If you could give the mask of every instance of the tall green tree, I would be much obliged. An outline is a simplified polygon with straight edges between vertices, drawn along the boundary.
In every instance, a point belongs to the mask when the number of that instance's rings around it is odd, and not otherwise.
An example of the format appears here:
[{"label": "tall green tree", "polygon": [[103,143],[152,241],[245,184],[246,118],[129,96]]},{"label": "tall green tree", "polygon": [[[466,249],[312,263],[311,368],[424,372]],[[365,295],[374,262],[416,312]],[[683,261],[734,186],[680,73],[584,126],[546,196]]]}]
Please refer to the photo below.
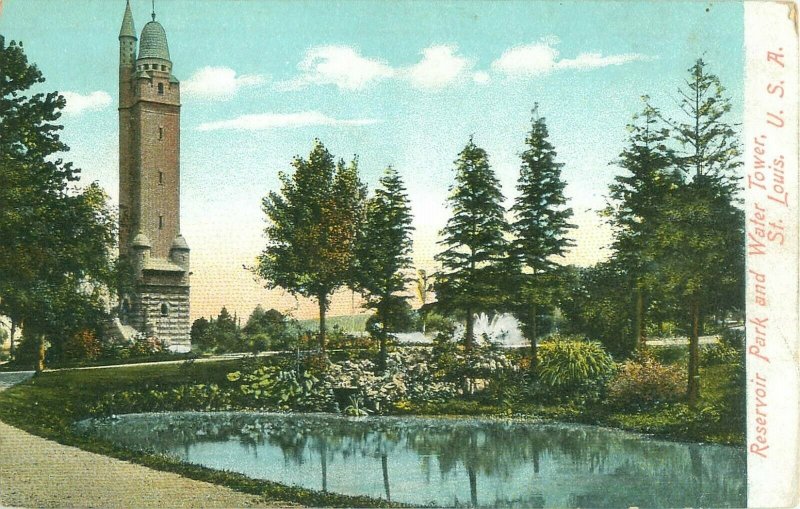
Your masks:
[{"label": "tall green tree", "polygon": [[434,257],[442,266],[436,275],[435,290],[439,307],[444,310],[463,313],[466,323],[464,343],[466,351],[473,349],[475,312],[495,312],[507,309],[509,305],[509,296],[512,291],[514,269],[506,236],[509,232],[499,182],[489,164],[487,153],[470,139],[455,162],[456,167],[455,183],[450,189],[450,195],[447,201],[453,214],[440,234],[444,237],[439,243],[445,249]]},{"label": "tall green tree", "polygon": [[661,288],[656,269],[662,263],[663,255],[656,245],[657,232],[665,220],[665,210],[671,195],[678,187],[681,178],[676,169],[674,151],[668,146],[670,142],[670,132],[660,119],[660,112],[648,103],[648,98],[644,96],[645,106],[642,112],[635,115],[627,128],[630,133],[627,146],[623,150],[615,164],[624,170],[609,187],[609,202],[604,212],[613,230],[614,238],[612,249],[615,262],[624,272],[625,285],[629,291],[632,310],[628,315],[632,317],[632,348],[636,349],[643,345],[646,322],[646,309]]},{"label": "tall green tree", "polygon": [[744,214],[737,206],[740,177],[736,174],[742,165],[741,148],[736,126],[728,119],[732,106],[718,77],[709,72],[703,59],[698,59],[690,69],[685,86],[679,89],[681,117],[677,119],[665,119],[671,128],[678,147],[676,162],[683,173],[683,182],[672,196],[665,220],[658,234],[660,245],[655,247],[665,254],[664,271],[659,277],[684,305],[690,337],[687,394],[689,405],[695,405],[700,395],[699,352],[699,337],[704,318],[714,311],[719,311],[721,303],[741,307],[744,267]]},{"label": "tall green tree", "polygon": [[109,288],[116,279],[112,255],[115,239],[116,221],[109,208],[106,194],[95,183],[83,189],[78,188],[79,170],[60,156],[70,148],[60,140],[59,132],[63,127],[57,123],[66,102],[57,92],[31,93],[31,88],[44,82],[44,78],[36,66],[29,63],[21,45],[11,42],[8,46],[0,35],[0,183],[0,311],[22,326],[26,337],[37,342],[39,354],[38,371],[44,368],[45,340],[55,345],[79,329],[100,327],[109,295]]},{"label": "tall green tree", "polygon": [[566,184],[561,177],[562,163],[557,162],[557,152],[550,142],[545,118],[539,115],[537,104],[532,113],[532,126],[526,138],[526,149],[521,155],[522,162],[517,187],[519,193],[511,209],[515,217],[510,230],[516,235],[511,249],[520,264],[518,291],[515,301],[516,314],[522,322],[531,345],[532,362],[531,367],[535,370],[537,363],[537,340],[539,333],[537,316],[543,307],[552,307],[553,293],[559,280],[556,276],[557,265],[555,258],[563,256],[568,248],[575,244],[568,236],[568,231],[575,226],[569,223],[573,210],[566,206],[564,191]]},{"label": "tall green tree", "polygon": [[379,369],[386,370],[388,330],[392,322],[392,312],[405,304],[408,297],[400,294],[405,288],[409,278],[403,274],[411,267],[412,231],[412,215],[405,187],[399,174],[394,168],[388,167],[379,181],[380,187],[376,189],[375,194],[367,203],[364,225],[357,249],[357,275],[358,285],[366,297],[365,307],[375,310],[380,325],[379,340],[380,344]]},{"label": "tall green tree", "polygon": [[280,193],[272,192],[264,198],[262,204],[268,223],[266,228],[267,244],[258,261],[254,272],[264,279],[268,288],[282,287],[292,294],[317,299],[319,307],[319,341],[321,350],[325,351],[326,325],[325,320],[332,293],[342,287],[355,285],[355,250],[358,230],[361,226],[366,190],[358,178],[357,159],[346,165],[343,160],[334,164],[334,158],[319,140],[315,141],[308,158],[296,157],[292,163],[295,171],[291,175],[280,173],[282,188]]}]

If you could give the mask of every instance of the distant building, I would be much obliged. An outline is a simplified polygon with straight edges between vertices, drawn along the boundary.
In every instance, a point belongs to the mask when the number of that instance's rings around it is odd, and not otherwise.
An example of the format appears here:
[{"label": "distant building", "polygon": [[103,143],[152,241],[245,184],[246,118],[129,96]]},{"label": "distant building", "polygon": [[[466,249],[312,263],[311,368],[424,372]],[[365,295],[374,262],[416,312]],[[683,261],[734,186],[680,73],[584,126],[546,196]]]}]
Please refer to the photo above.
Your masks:
[{"label": "distant building", "polygon": [[128,339],[138,333],[161,340],[173,351],[188,351],[190,347],[189,301],[190,285],[189,247],[180,232],[180,84],[173,74],[165,30],[155,19],[155,13],[142,30],[137,52],[137,38],[129,2],[126,6],[119,36],[120,49],[119,72],[119,242],[120,259],[128,262],[132,272],[132,290],[120,296],[119,319],[115,324],[116,332]]}]

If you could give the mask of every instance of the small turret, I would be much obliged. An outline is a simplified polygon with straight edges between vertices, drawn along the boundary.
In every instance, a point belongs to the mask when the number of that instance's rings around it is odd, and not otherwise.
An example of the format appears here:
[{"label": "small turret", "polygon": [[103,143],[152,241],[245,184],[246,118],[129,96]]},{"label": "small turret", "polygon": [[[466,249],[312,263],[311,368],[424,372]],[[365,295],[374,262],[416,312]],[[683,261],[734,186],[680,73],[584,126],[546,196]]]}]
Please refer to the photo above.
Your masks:
[{"label": "small turret", "polygon": [[184,237],[180,233],[174,240],[170,249],[170,260],[175,264],[181,267],[187,272],[189,271],[189,263],[190,249]]},{"label": "small turret", "polygon": [[141,273],[150,257],[151,244],[146,235],[141,232],[139,232],[134,238],[131,244],[131,249],[133,253],[132,259],[134,267],[134,271],[137,277],[141,277]]},{"label": "small turret", "polygon": [[120,46],[120,68],[129,69],[133,67],[136,57],[136,44],[137,38],[129,0],[127,1],[119,36]]}]

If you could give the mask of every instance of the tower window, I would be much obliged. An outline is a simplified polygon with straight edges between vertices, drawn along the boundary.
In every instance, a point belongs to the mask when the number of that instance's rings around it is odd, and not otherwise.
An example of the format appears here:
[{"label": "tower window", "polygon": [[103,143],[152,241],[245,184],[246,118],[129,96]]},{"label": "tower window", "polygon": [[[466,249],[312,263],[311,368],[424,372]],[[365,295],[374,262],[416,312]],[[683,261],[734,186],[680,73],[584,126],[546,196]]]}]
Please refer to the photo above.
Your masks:
[{"label": "tower window", "polygon": [[166,71],[166,65],[161,65],[161,71]]},{"label": "tower window", "polygon": [[159,180],[159,185],[162,185],[164,182],[164,173],[161,171],[158,172]]},{"label": "tower window", "polygon": [[163,219],[163,215],[159,215],[159,229],[163,229],[164,223]]},{"label": "tower window", "polygon": [[168,316],[169,314],[169,305],[166,303],[162,303],[160,309],[162,317],[163,316]]},{"label": "tower window", "polygon": [[163,95],[164,93],[164,87],[163,83],[158,83],[158,94]]},{"label": "tower window", "polygon": [[163,135],[164,131],[163,127],[159,127],[158,130],[158,138],[159,140],[163,139]]}]

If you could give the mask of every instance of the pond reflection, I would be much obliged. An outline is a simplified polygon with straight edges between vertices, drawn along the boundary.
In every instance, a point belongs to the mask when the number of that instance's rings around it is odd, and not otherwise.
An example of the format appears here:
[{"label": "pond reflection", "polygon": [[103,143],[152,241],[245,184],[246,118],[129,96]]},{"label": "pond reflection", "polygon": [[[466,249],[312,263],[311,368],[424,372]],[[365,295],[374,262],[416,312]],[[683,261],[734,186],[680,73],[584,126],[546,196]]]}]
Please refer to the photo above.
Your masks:
[{"label": "pond reflection", "polygon": [[688,507],[742,507],[746,505],[745,450],[726,446],[665,442],[619,431],[586,426],[472,419],[376,418],[348,418],[329,415],[238,413],[181,413],[129,415],[114,419],[79,422],[78,429],[127,447],[166,453],[185,461],[291,485],[351,495],[365,495],[414,504],[496,507]]}]

